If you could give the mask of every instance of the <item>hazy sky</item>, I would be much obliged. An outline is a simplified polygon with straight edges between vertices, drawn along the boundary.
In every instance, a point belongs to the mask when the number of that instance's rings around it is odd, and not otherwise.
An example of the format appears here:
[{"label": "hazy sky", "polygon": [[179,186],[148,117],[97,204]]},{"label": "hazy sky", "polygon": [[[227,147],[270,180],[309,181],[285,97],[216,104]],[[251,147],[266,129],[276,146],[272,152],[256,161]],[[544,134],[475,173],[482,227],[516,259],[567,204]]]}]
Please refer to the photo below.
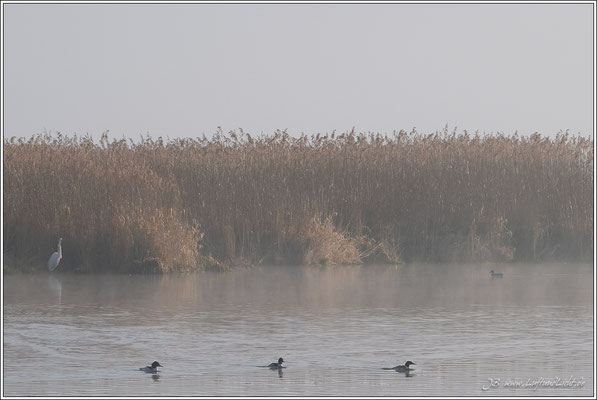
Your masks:
[{"label": "hazy sky", "polygon": [[386,132],[403,129],[428,133],[448,127],[471,131],[555,135],[560,129],[589,136],[593,133],[593,4],[472,4],[332,4],[318,5],[302,4],[246,5],[172,4],[3,4],[4,82],[4,137],[29,136],[46,131],[98,136],[107,129],[114,138],[144,135],[178,137],[211,136],[220,125],[225,132],[240,128],[253,134],[268,133],[285,128],[292,135],[348,130]]}]

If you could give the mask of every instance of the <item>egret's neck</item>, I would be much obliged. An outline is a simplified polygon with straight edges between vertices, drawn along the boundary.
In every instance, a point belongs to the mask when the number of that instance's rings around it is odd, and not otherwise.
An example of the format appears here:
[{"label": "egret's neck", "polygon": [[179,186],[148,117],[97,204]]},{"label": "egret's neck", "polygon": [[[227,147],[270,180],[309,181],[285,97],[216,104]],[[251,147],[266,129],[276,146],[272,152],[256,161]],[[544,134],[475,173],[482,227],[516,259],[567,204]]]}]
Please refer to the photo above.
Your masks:
[{"label": "egret's neck", "polygon": [[61,258],[62,258],[62,254],[61,243],[60,241],[58,244],[58,257]]}]

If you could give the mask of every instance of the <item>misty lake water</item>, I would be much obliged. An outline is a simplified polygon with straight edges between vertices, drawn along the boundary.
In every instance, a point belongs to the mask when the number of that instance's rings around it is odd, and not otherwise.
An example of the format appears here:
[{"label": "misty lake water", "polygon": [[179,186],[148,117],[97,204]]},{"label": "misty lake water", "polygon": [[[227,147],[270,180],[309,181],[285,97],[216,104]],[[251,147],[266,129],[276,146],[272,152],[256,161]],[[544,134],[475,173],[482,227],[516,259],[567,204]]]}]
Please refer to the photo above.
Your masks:
[{"label": "misty lake water", "polygon": [[[60,272],[4,275],[4,333],[3,382],[5,396],[319,396],[331,395],[396,396],[484,395],[493,396],[593,396],[593,264],[471,264],[467,265],[334,266],[320,267],[258,267],[219,272],[163,275],[79,275]],[[380,369],[401,364],[408,360],[416,362],[412,375]],[[156,359],[164,366],[155,376],[138,370]],[[283,356],[287,368],[279,371],[258,367],[275,361]],[[490,269],[503,272],[503,279],[490,279]]]}]

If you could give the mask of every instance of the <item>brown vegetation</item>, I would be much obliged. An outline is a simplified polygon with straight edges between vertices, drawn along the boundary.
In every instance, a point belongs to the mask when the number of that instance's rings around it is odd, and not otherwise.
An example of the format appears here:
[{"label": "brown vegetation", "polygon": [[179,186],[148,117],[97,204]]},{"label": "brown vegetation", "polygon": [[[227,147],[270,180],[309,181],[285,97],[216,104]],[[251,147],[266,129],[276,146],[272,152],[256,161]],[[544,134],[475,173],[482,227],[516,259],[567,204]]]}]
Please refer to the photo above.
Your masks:
[{"label": "brown vegetation", "polygon": [[60,237],[64,237],[61,270],[163,272],[234,263],[339,263],[421,261],[485,261],[538,260],[546,255],[573,260],[590,259],[593,251],[593,141],[560,133],[553,141],[537,134],[527,137],[496,135],[484,136],[444,132],[426,135],[401,131],[389,136],[371,133],[292,137],[284,132],[254,138],[240,131],[225,135],[220,131],[211,139],[142,140],[138,143],[103,138],[98,145],[90,138],[38,135],[28,140],[4,140],[4,253],[10,259],[35,259],[42,267]]}]

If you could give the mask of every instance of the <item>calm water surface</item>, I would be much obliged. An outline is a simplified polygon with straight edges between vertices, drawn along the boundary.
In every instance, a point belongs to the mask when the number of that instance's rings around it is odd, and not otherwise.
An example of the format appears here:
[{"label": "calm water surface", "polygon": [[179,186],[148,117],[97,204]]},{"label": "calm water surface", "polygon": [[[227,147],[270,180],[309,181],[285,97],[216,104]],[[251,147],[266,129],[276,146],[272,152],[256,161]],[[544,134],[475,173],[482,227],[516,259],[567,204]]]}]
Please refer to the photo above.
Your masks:
[{"label": "calm water surface", "polygon": [[[593,396],[593,265],[566,264],[520,265],[465,265],[347,266],[321,267],[260,267],[230,271],[158,276],[44,274],[4,276],[4,334],[3,383],[5,396],[47,395],[52,396],[276,396],[363,395],[376,396],[457,395],[520,396]],[[412,376],[380,369],[402,364],[409,359],[417,364]],[[158,375],[146,374],[137,369],[157,359],[164,367]],[[283,356],[288,367],[280,372],[259,367]],[[490,269],[503,272],[504,279],[489,279]]]}]

